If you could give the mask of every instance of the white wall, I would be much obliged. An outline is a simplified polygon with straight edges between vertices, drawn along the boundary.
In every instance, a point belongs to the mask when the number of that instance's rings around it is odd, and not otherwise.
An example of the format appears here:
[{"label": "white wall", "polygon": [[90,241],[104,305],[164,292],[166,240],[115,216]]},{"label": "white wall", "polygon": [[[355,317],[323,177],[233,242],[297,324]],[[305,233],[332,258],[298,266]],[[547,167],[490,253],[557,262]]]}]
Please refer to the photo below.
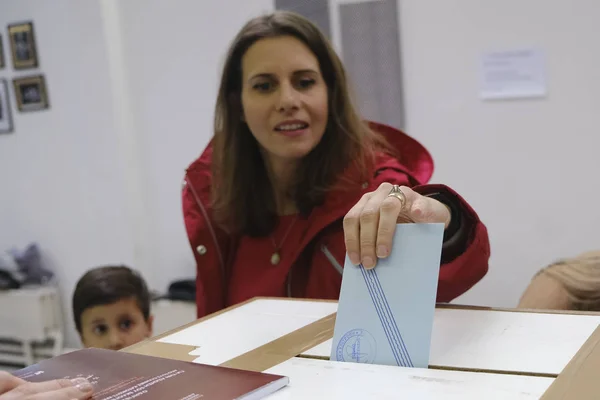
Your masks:
[{"label": "white wall", "polygon": [[[0,251],[15,246],[22,248],[32,240],[40,244],[46,261],[59,278],[67,323],[67,346],[79,345],[71,320],[70,300],[76,280],[89,268],[106,263],[126,263],[140,270],[152,289],[164,291],[172,280],[195,277],[195,267],[185,234],[180,203],[180,190],[185,168],[204,148],[211,134],[213,104],[217,88],[220,63],[229,42],[242,24],[249,18],[273,7],[269,0],[222,3],[217,7],[212,3],[182,0],[176,2],[100,0],[83,4],[75,0],[56,0],[50,4],[42,0],[26,0],[3,4],[0,9],[0,27],[21,20],[33,20],[41,63],[40,68],[31,72],[46,74],[51,110],[25,114],[17,113],[13,103],[14,134],[0,137],[0,180],[3,194],[0,199]],[[13,71],[10,64],[0,75],[7,78],[30,73]],[[8,56],[8,43],[4,34],[5,52]]]},{"label": "white wall", "polygon": [[[0,71],[0,76],[9,79],[15,131],[12,135],[0,135],[0,180],[1,184],[0,209],[0,252],[14,246],[22,248],[31,241],[38,242],[48,263],[60,281],[69,330],[67,341],[70,346],[79,344],[71,325],[70,298],[75,282],[85,270],[101,263],[118,262],[133,263],[134,259],[131,226],[125,206],[127,202],[122,170],[124,161],[118,144],[102,19],[98,2],[21,0],[17,2],[3,2],[0,8],[0,24],[2,30],[8,66]],[[13,71],[6,32],[6,24],[33,19],[40,61],[38,70]],[[10,78],[40,72],[45,75],[50,102],[50,110],[26,113],[17,113]]]},{"label": "white wall", "polygon": [[[598,22],[600,18],[600,2],[589,0],[569,2],[543,0],[487,2],[477,0],[401,1],[399,17],[401,22],[408,132],[422,141],[434,154],[438,166],[433,180],[450,184],[464,195],[477,210],[489,229],[492,245],[492,257],[489,275],[477,286],[457,301],[487,305],[514,306],[534,271],[557,258],[600,247],[597,230],[600,220],[597,204],[600,192],[595,173],[600,170],[598,124],[600,80],[600,49],[597,44]],[[531,46],[539,47],[546,54],[549,95],[546,99],[532,100],[483,102],[478,99],[478,65],[480,54],[490,50],[507,50]]]}]

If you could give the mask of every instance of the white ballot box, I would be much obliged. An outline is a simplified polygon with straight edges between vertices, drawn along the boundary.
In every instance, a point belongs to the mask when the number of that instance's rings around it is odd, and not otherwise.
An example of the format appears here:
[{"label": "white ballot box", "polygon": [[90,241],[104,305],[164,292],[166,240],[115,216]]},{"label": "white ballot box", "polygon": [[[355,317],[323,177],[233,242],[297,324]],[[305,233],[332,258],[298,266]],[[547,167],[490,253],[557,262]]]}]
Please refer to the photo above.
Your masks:
[{"label": "white ballot box", "polygon": [[[600,324],[600,315],[579,315],[556,313],[540,313],[472,308],[444,308],[435,309],[430,355],[430,367],[461,369],[482,371],[526,373],[543,376],[557,376]],[[306,357],[328,359],[331,352],[332,341],[328,340],[302,353]]]},{"label": "white ballot box", "polygon": [[[125,349],[131,352],[236,368],[271,372],[290,376],[290,387],[273,396],[274,399],[318,398],[341,399],[364,397],[377,398],[411,395],[415,398],[456,399],[479,399],[484,396],[491,399],[551,399],[564,397],[548,397],[558,390],[573,390],[573,382],[600,365],[600,314],[589,313],[537,312],[526,310],[498,309],[449,305],[439,305],[435,310],[431,344],[429,368],[410,368],[334,362],[329,360],[337,302],[266,298],[256,298]],[[578,399],[591,392],[597,379],[590,379],[579,385]]]}]

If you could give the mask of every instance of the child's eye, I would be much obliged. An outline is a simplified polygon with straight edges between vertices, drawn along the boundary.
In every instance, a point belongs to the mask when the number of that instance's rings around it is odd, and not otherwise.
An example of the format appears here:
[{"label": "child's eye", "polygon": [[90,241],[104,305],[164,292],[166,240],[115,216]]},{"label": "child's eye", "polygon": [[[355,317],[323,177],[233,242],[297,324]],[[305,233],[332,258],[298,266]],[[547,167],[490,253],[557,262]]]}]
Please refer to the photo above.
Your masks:
[{"label": "child's eye", "polygon": [[130,329],[133,324],[133,322],[132,321],[128,319],[121,322],[120,327],[121,329],[126,331]]},{"label": "child's eye", "polygon": [[93,330],[94,334],[98,335],[99,336],[105,335],[108,329],[106,325],[96,325]]}]

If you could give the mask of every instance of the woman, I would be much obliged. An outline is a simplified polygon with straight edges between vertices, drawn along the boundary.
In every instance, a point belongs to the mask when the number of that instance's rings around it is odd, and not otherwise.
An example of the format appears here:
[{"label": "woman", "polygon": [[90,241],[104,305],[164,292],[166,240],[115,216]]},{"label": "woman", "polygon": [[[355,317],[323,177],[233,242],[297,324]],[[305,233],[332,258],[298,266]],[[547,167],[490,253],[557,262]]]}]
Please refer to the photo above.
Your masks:
[{"label": "woman", "polygon": [[534,277],[520,299],[518,308],[537,309],[571,310],[586,311],[600,311],[600,252],[596,251],[583,254],[577,257],[558,261],[539,271]]},{"label": "woman", "polygon": [[433,162],[428,152],[416,141],[399,131],[380,124],[362,122],[350,99],[346,75],[340,60],[324,36],[311,22],[294,13],[277,12],[250,20],[239,32],[227,54],[216,105],[213,140],[198,159],[188,168],[183,189],[183,209],[187,233],[197,261],[197,308],[199,317],[256,296],[286,296],[329,299],[338,299],[346,251],[352,263],[373,269],[378,259],[389,255],[396,222],[438,222],[446,225],[437,300],[447,302],[466,291],[486,274],[489,255],[489,243],[486,229],[470,206],[452,190],[442,185],[426,185],[433,171]]}]

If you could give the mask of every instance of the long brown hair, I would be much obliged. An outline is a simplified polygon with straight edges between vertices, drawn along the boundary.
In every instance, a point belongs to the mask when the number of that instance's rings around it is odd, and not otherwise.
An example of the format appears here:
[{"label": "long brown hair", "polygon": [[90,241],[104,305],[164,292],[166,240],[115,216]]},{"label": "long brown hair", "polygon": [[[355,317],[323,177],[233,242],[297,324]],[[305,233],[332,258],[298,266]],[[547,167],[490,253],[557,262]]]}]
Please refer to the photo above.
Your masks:
[{"label": "long brown hair", "polygon": [[[323,202],[327,193],[344,175],[347,168],[354,165],[364,176],[370,171],[375,148],[385,142],[369,128],[359,116],[351,100],[345,69],[330,43],[318,28],[307,19],[293,12],[278,11],[271,14],[252,19],[242,28],[233,41],[227,54],[223,70],[215,109],[212,163],[213,184],[212,191],[212,205],[216,220],[226,232],[254,236],[265,236],[273,230],[278,220],[273,190],[258,144],[248,127],[242,120],[241,94],[242,86],[242,58],[248,49],[260,39],[282,36],[291,36],[303,42],[316,55],[328,92],[329,113],[326,130],[319,144],[306,156],[302,159],[295,174],[290,195],[301,215],[308,215],[313,208]],[[365,176],[355,178],[354,183],[362,182]]]}]

